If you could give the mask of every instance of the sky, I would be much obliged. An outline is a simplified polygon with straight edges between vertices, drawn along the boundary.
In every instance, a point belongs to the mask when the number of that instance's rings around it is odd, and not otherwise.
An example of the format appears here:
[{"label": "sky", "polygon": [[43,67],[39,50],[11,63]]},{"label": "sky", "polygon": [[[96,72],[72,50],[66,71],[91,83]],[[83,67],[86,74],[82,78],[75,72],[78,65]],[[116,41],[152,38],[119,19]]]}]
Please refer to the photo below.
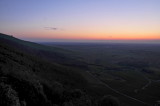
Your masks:
[{"label": "sky", "polygon": [[108,40],[142,40],[160,40],[160,0],[0,0],[0,32],[14,36],[25,40],[34,41],[92,41],[99,40],[97,41],[103,40],[101,41]]}]

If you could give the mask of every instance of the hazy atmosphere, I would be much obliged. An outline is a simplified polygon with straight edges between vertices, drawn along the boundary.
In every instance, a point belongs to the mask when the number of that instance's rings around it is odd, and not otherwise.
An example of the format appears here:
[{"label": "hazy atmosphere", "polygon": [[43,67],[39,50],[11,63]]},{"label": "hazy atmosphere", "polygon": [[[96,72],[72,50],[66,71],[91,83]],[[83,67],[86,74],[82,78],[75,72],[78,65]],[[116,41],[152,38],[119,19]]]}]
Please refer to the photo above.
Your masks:
[{"label": "hazy atmosphere", "polygon": [[22,39],[32,41],[66,41],[72,42],[73,41],[83,41],[87,42],[87,41],[91,42],[95,41],[116,40],[139,40],[148,40],[146,42],[150,42],[149,40],[153,40],[151,42],[159,42],[160,36],[160,29],[159,31],[160,25],[160,0],[0,0],[0,15],[1,13],[0,22],[0,32],[3,33],[9,34]]}]

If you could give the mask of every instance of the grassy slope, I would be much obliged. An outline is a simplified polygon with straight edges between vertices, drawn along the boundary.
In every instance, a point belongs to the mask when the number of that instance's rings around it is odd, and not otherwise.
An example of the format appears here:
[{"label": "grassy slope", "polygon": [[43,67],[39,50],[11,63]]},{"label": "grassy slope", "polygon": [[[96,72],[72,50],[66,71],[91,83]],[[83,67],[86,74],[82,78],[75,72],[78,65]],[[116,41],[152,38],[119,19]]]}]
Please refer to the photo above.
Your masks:
[{"label": "grassy slope", "polygon": [[[77,88],[81,89],[82,87],[80,86],[86,87],[87,83],[86,81],[81,74],[76,71],[79,71],[74,69],[76,68],[69,68],[71,67],[61,65],[56,63],[52,63],[29,54],[23,50],[19,48],[13,47],[16,45],[11,45],[9,41],[5,42],[7,40],[0,39],[0,40],[4,42],[0,42],[0,100],[0,105],[5,106],[15,105],[18,106],[23,104],[27,104],[27,106],[41,105],[42,106],[50,106],[53,104],[58,104],[54,106],[65,105],[65,106],[70,104],[74,106],[78,104],[84,105],[84,106],[89,103],[90,105],[90,97],[89,97],[81,91],[74,91],[74,89],[78,89]],[[77,98],[77,93],[81,96]],[[9,101],[11,102],[6,102]],[[63,105],[61,104],[64,103]]]},{"label": "grassy slope", "polygon": [[19,49],[24,52],[26,52],[26,54],[30,54],[41,57],[41,58],[46,59],[52,62],[68,65],[76,67],[82,67],[86,68],[85,63],[79,60],[79,59],[73,51],[72,53],[72,51],[59,48],[55,47],[46,46],[31,42],[21,40],[16,38],[12,36],[9,36],[4,34],[0,34],[0,39],[1,43],[6,43],[8,44],[15,49]]},{"label": "grassy slope", "polygon": [[[13,70],[13,72],[16,72],[16,70],[28,70],[29,72],[33,72],[37,74],[39,74],[47,79],[60,80],[64,83],[70,83],[74,82],[75,83],[84,85],[82,83],[86,81],[81,81],[81,78],[83,80],[79,74],[78,76],[74,68],[72,68],[55,63],[51,63],[44,59],[39,59],[39,57],[36,57],[30,54],[27,53],[30,51],[26,52],[25,52],[19,48],[13,47],[15,45],[12,45],[12,46],[8,43],[1,42],[0,44],[1,50],[0,49],[1,57],[1,64],[2,62],[4,66],[0,68],[6,70],[5,72],[7,72]],[[77,83],[77,81],[79,82],[83,82],[81,83]],[[2,40],[1,38],[0,40]],[[77,78],[78,80],[76,80]],[[79,79],[80,81],[78,81]],[[80,76],[80,79],[79,77]]]}]

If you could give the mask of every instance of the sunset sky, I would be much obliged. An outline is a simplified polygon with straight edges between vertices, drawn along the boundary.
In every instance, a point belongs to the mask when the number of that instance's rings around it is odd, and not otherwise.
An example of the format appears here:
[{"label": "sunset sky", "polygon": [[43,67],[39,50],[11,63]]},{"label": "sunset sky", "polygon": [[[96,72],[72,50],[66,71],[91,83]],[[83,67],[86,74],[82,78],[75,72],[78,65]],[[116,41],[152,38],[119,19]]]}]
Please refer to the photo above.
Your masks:
[{"label": "sunset sky", "polygon": [[60,40],[64,41],[71,40],[69,41],[80,40],[156,40],[160,39],[160,0],[0,0],[0,32],[2,33],[9,34],[14,36],[25,40],[36,41],[56,41]]}]

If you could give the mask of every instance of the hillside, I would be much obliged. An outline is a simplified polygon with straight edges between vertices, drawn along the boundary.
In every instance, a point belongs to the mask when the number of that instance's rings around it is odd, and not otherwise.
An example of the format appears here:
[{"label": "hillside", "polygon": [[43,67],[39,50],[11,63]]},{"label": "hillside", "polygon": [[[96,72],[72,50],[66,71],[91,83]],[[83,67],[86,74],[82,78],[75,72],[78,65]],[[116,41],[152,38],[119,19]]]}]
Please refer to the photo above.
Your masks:
[{"label": "hillside", "polygon": [[[80,96],[85,96],[82,98],[84,99],[88,97],[86,95],[82,95],[83,93],[84,92],[78,90],[78,91],[73,89],[76,88],[81,85],[85,86],[85,82],[82,77],[82,76],[77,73],[71,69],[61,65],[57,64],[50,63],[44,60],[38,58],[31,55],[27,55],[27,53],[22,50],[21,52],[19,48],[15,49],[13,43],[12,44],[8,41],[9,42],[1,42],[0,45],[1,50],[0,51],[0,95],[1,93],[0,99],[1,97],[0,102],[1,106],[19,106],[23,105],[28,106],[33,106],[38,105],[45,106],[49,106],[52,104],[68,104],[64,102],[66,102],[66,98],[71,97],[68,101],[72,100],[74,98],[69,96],[73,95],[71,94],[75,92],[81,93],[80,94]],[[78,98],[75,102],[77,101],[77,103],[81,101],[81,98]],[[66,92],[69,94],[62,94]],[[64,96],[65,97],[60,97],[60,96]],[[2,38],[1,41],[3,40]]]},{"label": "hillside", "polygon": [[26,53],[27,54],[31,54],[35,56],[37,56],[50,61],[53,62],[62,64],[66,65],[70,65],[70,66],[82,68],[82,67],[86,68],[86,66],[84,62],[80,61],[80,57],[79,59],[76,54],[72,51],[68,50],[55,47],[53,47],[42,45],[36,43],[25,41],[15,38],[15,37],[4,34],[1,34],[0,32],[0,42],[3,43],[7,44],[11,47],[15,49],[20,50]]},{"label": "hillside", "polygon": [[[36,56],[37,50],[43,51],[43,49],[41,45],[20,40],[13,37],[7,35],[1,34],[0,39],[0,106],[57,106],[104,106],[107,104],[113,104],[113,106],[119,106],[119,100],[112,96],[105,96],[101,99],[98,97],[101,97],[105,94],[101,95],[95,93],[95,89],[90,86],[94,85],[87,81],[88,76],[85,72],[80,69],[76,67],[72,67],[67,65],[65,66],[61,64],[55,60],[51,62],[44,55],[44,59],[41,54]],[[60,52],[61,49],[54,49],[53,47],[54,52],[52,51],[50,52],[55,53]],[[105,89],[104,88],[97,88],[99,89]],[[32,44],[34,46],[28,46]],[[40,49],[37,49],[38,45]],[[88,78],[92,80],[94,78]],[[88,91],[92,89],[94,91]],[[98,98],[95,96],[97,94]],[[41,56],[42,58],[38,57]],[[86,77],[83,76],[86,75]]]}]

